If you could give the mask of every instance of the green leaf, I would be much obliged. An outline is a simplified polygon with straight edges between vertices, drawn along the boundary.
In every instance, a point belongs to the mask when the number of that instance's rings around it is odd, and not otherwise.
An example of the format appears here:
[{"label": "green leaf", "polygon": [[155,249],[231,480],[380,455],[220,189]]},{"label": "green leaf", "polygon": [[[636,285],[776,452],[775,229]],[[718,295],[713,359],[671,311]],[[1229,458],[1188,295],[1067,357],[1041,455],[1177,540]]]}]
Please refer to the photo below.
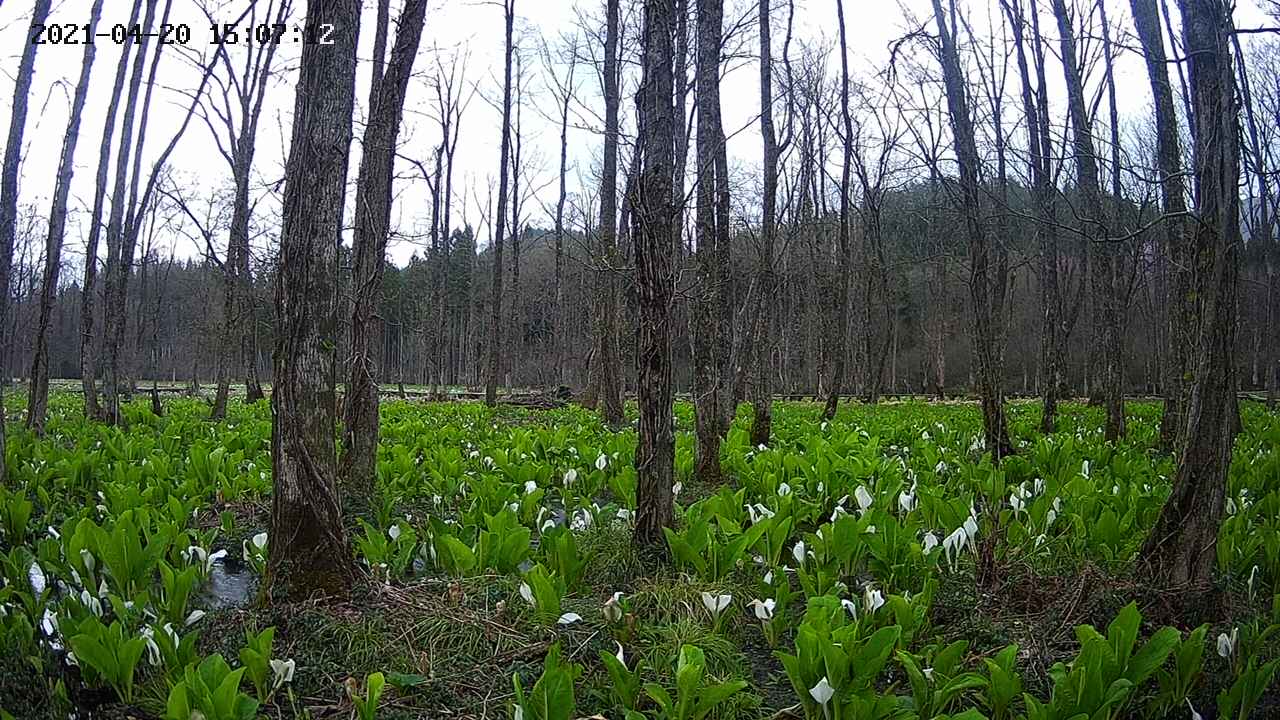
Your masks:
[{"label": "green leaf", "polygon": [[72,636],[69,640],[73,652],[78,660],[87,664],[111,684],[115,682],[119,672],[118,664],[114,655],[96,638],[85,634]]}]

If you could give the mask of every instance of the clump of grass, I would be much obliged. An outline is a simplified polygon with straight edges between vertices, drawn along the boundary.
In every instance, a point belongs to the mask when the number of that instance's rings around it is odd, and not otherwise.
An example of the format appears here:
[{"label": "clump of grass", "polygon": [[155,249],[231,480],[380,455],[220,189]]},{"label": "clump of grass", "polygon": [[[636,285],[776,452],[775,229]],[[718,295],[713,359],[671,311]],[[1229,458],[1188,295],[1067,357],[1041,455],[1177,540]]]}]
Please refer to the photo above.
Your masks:
[{"label": "clump of grass", "polygon": [[583,573],[583,582],[598,594],[609,595],[617,591],[626,591],[632,588],[637,579],[650,573],[633,544],[629,527],[619,524],[595,526],[575,537],[580,553],[589,558]]}]

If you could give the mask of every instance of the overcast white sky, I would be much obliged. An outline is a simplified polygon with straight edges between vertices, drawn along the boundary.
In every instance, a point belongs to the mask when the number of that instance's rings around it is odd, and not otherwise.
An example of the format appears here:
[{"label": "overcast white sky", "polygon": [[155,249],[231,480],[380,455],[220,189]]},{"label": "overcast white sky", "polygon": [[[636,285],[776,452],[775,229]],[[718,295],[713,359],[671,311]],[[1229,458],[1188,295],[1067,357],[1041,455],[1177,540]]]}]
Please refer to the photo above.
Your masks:
[{"label": "overcast white sky", "polygon": [[[436,0],[429,5],[427,26],[407,103],[401,153],[427,163],[440,137],[431,111],[426,73],[434,67],[433,53],[469,52],[468,82],[480,87],[463,121],[455,180],[454,221],[482,222],[479,208],[497,171],[500,113],[493,103],[500,97],[502,69],[502,11],[499,3],[468,0]],[[529,75],[524,113],[525,155],[534,175],[529,186],[545,186],[537,202],[529,203],[529,221],[548,226],[541,203],[553,203],[558,156],[558,128],[539,113],[555,114],[554,100],[543,88],[545,69],[536,50],[540,37],[554,38],[573,29],[579,11],[598,15],[602,0],[517,0],[518,43],[525,48]],[[20,201],[46,213],[72,92],[82,57],[81,46],[45,45],[39,49],[25,142]],[[929,18],[929,0],[845,0],[853,73],[868,78],[887,61],[889,44],[909,29],[908,17]],[[101,132],[120,48],[101,39],[77,155],[67,253],[83,253],[84,225],[78,222],[91,198]],[[298,46],[286,44],[279,54],[281,73],[269,90],[261,126],[254,174],[267,183],[280,178],[287,141]],[[758,168],[761,143],[753,120],[759,113],[757,65],[740,63],[722,85],[726,132],[749,126],[730,140],[731,163]],[[229,183],[229,171],[202,123],[193,121],[170,163],[195,197]],[[28,29],[33,0],[7,0],[0,9],[0,117],[7,128],[14,78]],[[818,44],[836,39],[835,0],[796,0],[795,42]],[[185,113],[186,100],[174,92],[157,90],[147,142],[147,167],[166,144]],[[407,179],[399,183],[392,226],[407,234],[422,233],[429,221],[426,183]],[[1128,52],[1117,69],[1121,111],[1131,119],[1147,109],[1149,98],[1140,58]],[[578,185],[577,176],[591,179],[600,138],[580,128],[570,132],[571,191]],[[189,48],[207,51],[212,32],[194,0],[173,0],[172,23],[187,23],[193,32]],[[194,89],[201,72],[177,53],[167,53],[158,75],[164,87]],[[357,91],[357,117],[362,119],[373,33],[373,0],[367,0],[361,35],[361,81]],[[53,22],[86,23],[91,0],[54,0]],[[987,18],[1000,12],[996,0],[960,0],[975,28],[987,28]],[[105,0],[102,28],[127,21],[131,0]],[[584,102],[600,108],[596,75],[579,67]],[[1236,23],[1255,26],[1265,23],[1253,0],[1241,0]],[[1111,20],[1129,26],[1128,1],[1106,0]],[[217,18],[229,22],[237,18],[248,0],[225,0]],[[727,0],[726,19],[740,16],[754,6],[752,0]],[[404,262],[416,250],[410,242],[399,242],[390,251],[395,261]],[[199,252],[193,243],[180,238],[162,243],[176,242],[179,257]],[[782,20],[775,23],[775,58],[782,51]],[[396,171],[403,177],[416,172],[410,163],[400,162]],[[626,96],[622,115],[633,118],[633,97]],[[300,21],[306,0],[294,0],[294,17]],[[354,153],[350,179],[354,184],[359,156]],[[785,13],[785,0],[774,0],[775,12]],[[1016,72],[1011,70],[1010,92],[1017,92]],[[927,62],[920,45],[912,53]],[[1056,37],[1050,18],[1045,31]],[[402,3],[393,0],[393,18]]]}]

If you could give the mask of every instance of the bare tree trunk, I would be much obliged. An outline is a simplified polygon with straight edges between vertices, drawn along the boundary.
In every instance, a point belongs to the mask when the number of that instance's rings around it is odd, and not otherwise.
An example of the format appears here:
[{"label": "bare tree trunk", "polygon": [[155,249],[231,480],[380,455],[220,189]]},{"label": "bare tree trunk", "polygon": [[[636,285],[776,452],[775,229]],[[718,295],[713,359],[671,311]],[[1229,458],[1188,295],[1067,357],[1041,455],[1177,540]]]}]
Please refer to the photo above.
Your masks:
[{"label": "bare tree trunk", "polygon": [[[18,177],[24,133],[28,110],[28,98],[34,75],[34,66],[38,45],[27,41],[23,51],[15,84],[9,127],[2,169],[0,169],[0,327],[8,326],[9,301],[17,227]],[[5,463],[6,439],[2,396],[0,396],[0,484],[7,481],[7,469]],[[42,23],[49,14],[50,0],[37,0],[32,17],[33,24]],[[0,338],[0,357],[6,357],[5,353],[14,336],[6,329],[4,338]],[[6,364],[1,374],[7,375],[9,370]],[[0,381],[0,390],[4,383]]]},{"label": "bare tree trunk", "polygon": [[[81,304],[81,341],[80,346],[81,374],[86,416],[99,419],[102,415],[96,383],[97,365],[95,321],[95,301],[97,290],[98,250],[103,228],[101,221],[104,209],[116,115],[128,70],[132,40],[127,38],[118,61],[112,94],[104,125],[96,176],[93,208],[90,216]],[[134,0],[129,26],[135,25],[143,0]]]},{"label": "bare tree trunk", "polygon": [[561,88],[560,146],[557,201],[555,210],[554,281],[554,310],[552,347],[557,383],[561,388],[568,385],[568,370],[566,361],[568,334],[568,314],[565,307],[564,286],[564,213],[567,196],[568,151],[567,146],[571,102],[573,98],[577,53],[576,43],[570,50],[570,57],[566,80]]},{"label": "bare tree trunk", "polygon": [[1237,427],[1231,416],[1236,413],[1235,343],[1237,312],[1238,256],[1241,239],[1239,225],[1239,115],[1229,39],[1234,30],[1230,6],[1218,0],[1179,0],[1189,67],[1193,128],[1196,207],[1200,221],[1192,232],[1190,252],[1197,273],[1194,291],[1202,300],[1193,357],[1185,439],[1180,445],[1172,491],[1140,554],[1158,587],[1190,586],[1208,591],[1216,563],[1216,543],[1223,515],[1227,479]]},{"label": "bare tree trunk", "polygon": [[849,343],[849,324],[845,318],[849,310],[849,302],[851,273],[850,206],[850,188],[852,161],[853,126],[849,108],[849,74],[847,38],[843,0],[837,0],[837,12],[839,25],[841,65],[841,84],[840,99],[843,130],[843,165],[840,189],[841,195],[839,237],[839,289],[836,315],[838,324],[835,357],[828,397],[823,412],[823,417],[828,420],[834,418],[843,386]]},{"label": "bare tree trunk", "polygon": [[368,120],[363,137],[363,153],[356,194],[356,213],[353,246],[353,300],[348,380],[346,385],[344,428],[339,473],[354,493],[370,498],[375,486],[379,423],[378,372],[374,354],[382,339],[383,319],[376,314],[382,293],[392,198],[394,162],[406,91],[423,29],[427,0],[407,0],[401,12],[391,57],[384,74],[376,73]]},{"label": "bare tree trunk", "polygon": [[688,94],[690,86],[688,74],[690,33],[688,25],[689,13],[688,0],[674,0],[676,17],[673,87],[674,117],[678,124],[675,142],[675,162],[673,172],[673,196],[676,201],[676,213],[674,221],[677,262],[683,262],[687,250],[692,255],[692,235],[687,248],[684,236],[686,208],[685,191],[689,145],[692,137],[693,125],[696,115],[696,96],[694,113],[687,112]]},{"label": "bare tree trunk", "polygon": [[[125,210],[132,216],[133,208],[129,197],[136,194],[136,167],[134,174],[133,193],[129,192],[130,183],[129,162],[140,158],[140,153],[134,153],[134,122],[146,59],[146,52],[154,23],[157,0],[148,0],[143,25],[145,32],[136,52],[121,129],[121,140],[117,159],[109,220],[106,235],[108,254],[104,278],[104,342],[103,349],[106,370],[104,419],[112,423],[120,422],[120,391],[119,340],[122,336],[126,319],[123,312],[121,282],[128,282],[131,263],[122,262],[122,254],[125,237],[132,231]],[[138,124],[139,146],[146,129],[147,112],[144,107],[142,121]],[[154,83],[150,83],[144,105],[148,104]]]},{"label": "bare tree trunk", "polygon": [[515,364],[523,355],[523,339],[524,317],[521,290],[522,231],[520,213],[520,178],[522,158],[522,143],[521,120],[524,97],[523,86],[522,56],[517,52],[514,56],[515,87],[512,133],[513,137],[511,173],[511,297],[510,330],[506,339],[508,346],[505,359],[506,369],[506,385],[513,388],[518,381],[514,378],[516,370]]},{"label": "bare tree trunk", "polygon": [[[1165,261],[1169,269],[1166,322],[1167,326],[1165,372],[1163,378],[1164,410],[1160,430],[1161,445],[1167,450],[1175,452],[1185,427],[1187,387],[1185,379],[1190,361],[1189,349],[1194,345],[1194,301],[1189,297],[1192,281],[1188,246],[1191,228],[1181,215],[1186,212],[1185,187],[1177,118],[1156,0],[1131,0],[1134,22],[1141,43],[1154,98],[1157,148],[1165,223]],[[1177,64],[1179,75],[1182,79],[1181,64]],[[1182,89],[1187,90],[1184,78]]]},{"label": "bare tree trunk", "polygon": [[720,452],[723,419],[731,376],[724,374],[723,354],[727,354],[724,302],[727,289],[722,283],[719,225],[729,222],[728,217],[719,215],[718,194],[727,179],[719,175],[718,153],[723,142],[720,112],[719,85],[723,0],[698,0],[695,71],[696,75],[697,147],[696,241],[695,256],[697,269],[696,296],[690,313],[693,359],[693,393],[696,433],[696,477],[704,483],[715,484],[721,481]]},{"label": "bare tree trunk", "polygon": [[636,453],[637,491],[635,542],[661,554],[665,545],[663,528],[673,525],[674,430],[672,412],[672,274],[674,201],[672,188],[675,123],[672,99],[672,39],[675,23],[673,0],[645,0],[642,60],[644,75],[639,99],[642,104],[639,142],[643,160],[637,191],[631,198],[639,315],[637,333],[637,388],[639,411],[638,441]]},{"label": "bare tree trunk", "polygon": [[1247,149],[1252,157],[1253,173],[1256,177],[1258,186],[1257,215],[1249,211],[1251,240],[1261,244],[1262,275],[1263,307],[1256,336],[1253,371],[1254,386],[1258,384],[1257,374],[1261,363],[1264,376],[1262,380],[1268,408],[1274,409],[1276,398],[1276,365],[1280,348],[1280,339],[1276,338],[1275,275],[1276,248],[1275,219],[1272,209],[1272,193],[1269,180],[1267,149],[1261,139],[1247,63],[1242,50],[1238,34],[1232,34],[1231,39],[1239,67],[1239,77],[1242,103],[1246,113],[1249,144]]},{"label": "bare tree trunk", "polygon": [[960,210],[964,218],[970,265],[970,296],[973,318],[973,349],[982,404],[986,447],[996,461],[1013,453],[1009,440],[1003,401],[1002,374],[998,361],[998,351],[989,283],[990,246],[980,209],[978,179],[979,159],[963,76],[952,28],[948,22],[940,0],[932,0],[941,43],[941,57],[948,108],[959,171]]},{"label": "bare tree trunk", "polygon": [[[253,403],[265,397],[258,374],[256,319],[249,234],[251,210],[249,195],[250,176],[256,149],[257,130],[272,69],[277,44],[270,43],[256,47],[257,52],[247,62],[245,75],[249,78],[245,97],[241,98],[241,122],[238,138],[233,126],[228,122],[229,135],[233,143],[233,178],[235,193],[229,237],[228,257],[232,255],[230,244],[235,244],[235,265],[232,270],[235,281],[235,332],[232,337],[239,346],[239,361],[246,384],[245,402]],[[281,0],[274,22],[283,23],[289,12],[290,0]],[[269,17],[271,8],[270,2],[267,9]]]},{"label": "bare tree trunk", "polygon": [[1093,291],[1098,306],[1095,321],[1101,325],[1102,355],[1103,370],[1098,376],[1103,386],[1100,394],[1107,410],[1106,439],[1113,442],[1126,434],[1120,369],[1119,302],[1116,272],[1117,257],[1116,242],[1109,238],[1104,218],[1097,158],[1089,116],[1080,75],[1073,27],[1064,0],[1053,0],[1053,9],[1058,25],[1070,116],[1078,184],[1082,195],[1085,214],[1083,230],[1093,245]]},{"label": "bare tree trunk", "polygon": [[[1104,303],[1106,328],[1104,334],[1105,380],[1104,397],[1107,413],[1107,432],[1115,439],[1125,436],[1127,431],[1124,403],[1124,332],[1128,296],[1123,248],[1119,242],[1109,239],[1103,252],[1107,259],[1104,281]],[[1098,0],[1097,4],[1102,31],[1105,78],[1109,101],[1109,116],[1111,140],[1111,172],[1114,227],[1112,234],[1125,232],[1124,203],[1120,149],[1120,129],[1114,70],[1113,48],[1104,0]]]},{"label": "bare tree trunk", "polygon": [[505,19],[505,54],[498,198],[493,239],[492,260],[491,320],[487,379],[485,391],[486,404],[492,407],[496,405],[498,387],[502,370],[502,331],[503,245],[507,210],[508,168],[510,151],[511,115],[511,94],[514,10],[515,0],[503,0]]},{"label": "bare tree trunk", "polygon": [[778,160],[779,149],[773,118],[773,91],[770,12],[770,0],[759,0],[760,50],[761,133],[763,142],[763,198],[759,279],[757,293],[754,337],[750,349],[753,367],[751,389],[753,416],[751,431],[751,444],[756,447],[769,444],[771,435],[772,415],[772,375],[770,366],[772,341],[774,333],[772,325],[775,286],[776,282],[774,273],[776,222]]},{"label": "bare tree trunk", "polygon": [[[38,434],[43,434],[47,413],[49,373],[48,350],[48,335],[55,303],[60,272],[68,201],[74,169],[74,156],[79,137],[79,131],[96,51],[96,43],[86,43],[79,77],[63,142],[52,205],[50,212],[44,271],[42,279],[39,314],[32,365],[28,404],[27,426]],[[95,0],[90,12],[89,25],[96,26],[101,15],[103,0]]]},{"label": "bare tree trunk", "polygon": [[597,273],[597,285],[594,326],[594,356],[590,370],[588,395],[593,396],[605,423],[611,426],[620,426],[624,421],[621,363],[617,334],[618,298],[614,274],[618,249],[618,209],[617,204],[619,116],[620,106],[618,45],[620,33],[620,12],[618,0],[607,0],[603,76],[603,87],[605,103],[605,127],[600,194],[600,222],[597,230],[599,243],[596,260],[602,267]]},{"label": "bare tree trunk", "polygon": [[284,192],[279,268],[275,291],[277,345],[274,356],[273,423],[273,491],[266,598],[294,600],[316,595],[348,595],[354,576],[354,567],[338,501],[334,433],[336,418],[335,358],[337,339],[337,250],[340,239],[353,111],[360,0],[309,0],[306,21],[308,28],[324,23],[333,27],[333,45],[307,44],[303,46],[297,85],[292,136]]},{"label": "bare tree trunk", "polygon": [[[1050,162],[1051,139],[1046,128],[1042,127],[1041,115],[1033,95],[1034,86],[1026,51],[1025,18],[1021,0],[1001,0],[1012,32],[1022,88],[1021,97],[1028,136],[1029,163],[1036,214],[1035,233],[1039,250],[1039,277],[1041,310],[1042,314],[1040,351],[1042,412],[1041,431],[1046,434],[1055,432],[1058,400],[1061,387],[1062,366],[1058,341],[1061,308],[1058,277],[1058,256]],[[1036,90],[1042,95],[1048,90],[1041,84]],[[1047,104],[1047,98],[1040,99]]]}]

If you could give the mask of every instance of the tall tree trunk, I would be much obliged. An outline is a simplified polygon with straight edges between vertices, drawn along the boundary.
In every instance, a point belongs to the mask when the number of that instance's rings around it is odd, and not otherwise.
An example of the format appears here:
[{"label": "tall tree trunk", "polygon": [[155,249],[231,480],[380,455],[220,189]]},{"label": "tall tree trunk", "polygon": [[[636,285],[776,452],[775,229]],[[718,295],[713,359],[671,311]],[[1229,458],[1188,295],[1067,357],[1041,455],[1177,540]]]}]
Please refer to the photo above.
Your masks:
[{"label": "tall tree trunk", "polygon": [[605,125],[600,194],[600,215],[596,261],[601,267],[596,274],[596,291],[593,354],[590,370],[588,395],[592,396],[606,424],[617,427],[624,423],[623,392],[617,327],[618,317],[618,291],[615,277],[618,251],[618,208],[617,204],[619,119],[620,105],[618,43],[621,34],[619,0],[606,0],[606,18],[604,60],[602,78],[605,106]]},{"label": "tall tree trunk", "polygon": [[[1189,250],[1191,227],[1182,215],[1186,212],[1185,187],[1177,117],[1156,0],[1130,0],[1136,29],[1140,40],[1155,104],[1156,142],[1165,220],[1165,261],[1169,270],[1166,318],[1167,327],[1165,371],[1163,378],[1164,409],[1160,429],[1161,445],[1170,452],[1176,452],[1186,423],[1188,385],[1186,381],[1194,339],[1195,301],[1190,295],[1192,280]],[[1179,75],[1184,93],[1189,92],[1179,63]]]},{"label": "tall tree trunk", "polygon": [[568,150],[567,146],[570,114],[576,67],[576,44],[572,51],[566,82],[563,87],[560,123],[560,145],[557,199],[554,222],[554,295],[552,350],[557,385],[563,387],[568,385],[567,351],[568,347],[568,315],[565,304],[564,285],[564,213],[567,195]]},{"label": "tall tree trunk", "polygon": [[692,309],[693,393],[696,433],[696,475],[703,483],[714,484],[721,480],[720,451],[727,387],[733,376],[724,373],[723,355],[729,352],[723,305],[727,289],[722,283],[720,223],[728,223],[728,216],[719,216],[718,195],[725,180],[719,173],[718,153],[723,142],[720,112],[719,82],[723,0],[699,0],[697,6],[695,71],[696,75],[697,145],[696,259],[697,273],[696,297]]},{"label": "tall tree trunk", "polygon": [[340,240],[353,111],[360,10],[360,0],[309,0],[306,21],[308,28],[324,23],[333,28],[334,44],[307,44],[303,47],[298,78],[291,145],[285,181],[279,267],[275,291],[277,333],[273,383],[273,491],[266,596],[272,598],[301,599],[311,595],[347,595],[354,577],[354,566],[338,500],[334,432],[336,417],[335,360],[337,341],[337,251]]},{"label": "tall tree trunk", "polygon": [[1224,511],[1227,479],[1237,427],[1232,416],[1236,413],[1235,345],[1237,312],[1238,254],[1242,242],[1239,225],[1239,115],[1229,39],[1234,31],[1231,6],[1221,0],[1180,0],[1184,43],[1189,66],[1194,146],[1195,202],[1199,221],[1191,233],[1190,254],[1196,272],[1193,292],[1201,299],[1193,352],[1185,438],[1178,449],[1178,462],[1170,495],[1140,554],[1158,587],[1191,586],[1207,591],[1216,562],[1216,543]]},{"label": "tall tree trunk", "polygon": [[513,59],[515,70],[515,93],[512,131],[511,196],[511,297],[510,328],[506,340],[508,347],[506,354],[506,385],[514,387],[515,362],[523,356],[523,334],[524,322],[521,286],[522,232],[520,214],[520,178],[522,157],[522,143],[521,122],[523,99],[523,77],[521,56],[518,52]]},{"label": "tall tree trunk", "polygon": [[1268,167],[1268,151],[1261,138],[1249,72],[1238,34],[1233,34],[1231,38],[1239,69],[1239,77],[1242,103],[1246,112],[1248,137],[1248,150],[1252,158],[1252,169],[1257,181],[1257,216],[1253,215],[1250,208],[1250,241],[1261,244],[1261,282],[1263,293],[1263,307],[1260,313],[1259,332],[1255,339],[1254,372],[1254,385],[1258,385],[1259,354],[1264,375],[1262,379],[1268,408],[1275,408],[1277,353],[1280,348],[1280,339],[1276,338],[1275,275],[1275,218],[1272,206],[1272,195]]},{"label": "tall tree trunk", "polygon": [[771,347],[773,332],[772,324],[775,286],[774,257],[775,249],[778,160],[778,144],[773,118],[773,95],[770,8],[770,0],[759,0],[760,50],[761,133],[763,142],[763,197],[760,264],[756,306],[755,334],[751,347],[753,370],[751,403],[753,411],[750,443],[754,446],[767,445],[770,441],[772,420]]},{"label": "tall tree trunk", "polygon": [[1105,433],[1107,441],[1115,441],[1125,434],[1125,425],[1119,356],[1120,349],[1119,326],[1119,292],[1116,274],[1117,255],[1116,242],[1109,237],[1102,202],[1102,192],[1091,124],[1080,75],[1074,30],[1064,0],[1053,0],[1053,8],[1059,30],[1077,176],[1085,214],[1083,232],[1093,245],[1092,282],[1097,310],[1095,320],[1101,327],[1103,372],[1096,374],[1102,384],[1100,394],[1106,407],[1107,416]]},{"label": "tall tree trunk", "polygon": [[[37,433],[43,434],[47,413],[49,376],[48,339],[59,281],[69,193],[74,171],[74,156],[79,137],[79,130],[96,52],[96,43],[85,43],[81,68],[64,137],[50,215],[41,288],[39,314],[31,372],[31,383],[29,391],[27,425]],[[95,0],[90,12],[89,26],[96,26],[101,15],[103,0]]]},{"label": "tall tree trunk", "polygon": [[[0,328],[8,325],[9,300],[17,229],[18,184],[22,147],[28,110],[28,98],[34,75],[34,67],[38,44],[27,42],[22,53],[11,106],[10,123],[0,177]],[[2,393],[0,396],[0,485],[7,481],[7,470],[5,462],[6,440]],[[36,0],[32,18],[32,25],[43,23],[49,12],[50,0]],[[4,358],[14,335],[5,329],[6,338],[0,338],[0,358]],[[8,375],[9,369],[7,365],[3,368],[3,374]],[[0,391],[4,383],[0,381]]]},{"label": "tall tree trunk", "polygon": [[[104,124],[96,175],[93,207],[89,221],[89,233],[86,248],[84,279],[82,284],[80,342],[81,375],[86,417],[99,418],[104,414],[99,402],[96,380],[98,365],[95,324],[99,245],[103,228],[101,221],[105,203],[116,114],[120,106],[120,99],[129,67],[133,39],[127,38],[118,61],[113,89]],[[134,0],[129,22],[131,28],[135,25],[142,6],[142,0]]]},{"label": "tall tree trunk", "polygon": [[[1039,270],[1040,300],[1042,316],[1040,346],[1042,416],[1041,431],[1046,434],[1055,432],[1058,400],[1061,387],[1062,364],[1058,342],[1061,307],[1059,291],[1056,225],[1054,214],[1050,160],[1051,140],[1046,128],[1042,128],[1041,115],[1033,95],[1033,89],[1043,95],[1047,88],[1034,86],[1026,51],[1025,17],[1021,0],[1002,0],[1002,4],[1013,35],[1016,57],[1021,83],[1021,98],[1028,137],[1030,175],[1036,214],[1035,234],[1039,251]],[[1033,4],[1031,12],[1037,11]]]},{"label": "tall tree trunk", "polygon": [[672,412],[672,274],[674,201],[672,188],[675,123],[672,96],[673,80],[671,62],[675,16],[674,0],[645,0],[642,60],[644,75],[640,93],[641,115],[639,147],[643,160],[636,194],[628,197],[633,207],[634,253],[637,277],[638,317],[636,358],[639,419],[636,458],[637,482],[637,513],[634,541],[659,553],[665,546],[663,528],[673,525],[674,426]]},{"label": "tall tree trunk", "polygon": [[846,316],[849,310],[851,272],[850,205],[850,187],[852,164],[853,125],[849,107],[849,74],[847,37],[843,0],[837,0],[837,13],[839,26],[841,65],[841,82],[840,99],[843,136],[843,164],[840,190],[841,196],[839,226],[838,303],[836,310],[837,332],[835,356],[828,396],[822,416],[827,420],[834,419],[845,379],[849,340],[849,324]]},{"label": "tall tree trunk", "polygon": [[[1107,257],[1104,302],[1106,327],[1104,332],[1105,382],[1105,394],[1104,401],[1107,413],[1107,433],[1115,439],[1125,436],[1127,432],[1124,404],[1124,335],[1128,293],[1122,245],[1115,241],[1108,241],[1103,251]],[[1097,4],[1102,31],[1105,80],[1108,94],[1111,143],[1111,174],[1113,213],[1113,234],[1126,232],[1125,209],[1122,180],[1120,127],[1114,68],[1114,54],[1107,13],[1104,0],[1098,0]]]},{"label": "tall tree trunk", "polygon": [[507,211],[508,167],[510,152],[511,114],[511,94],[514,10],[515,0],[503,0],[505,19],[505,54],[499,172],[499,184],[492,251],[491,318],[488,354],[488,372],[485,391],[485,403],[491,407],[496,405],[498,384],[501,378],[503,341],[502,332],[503,244]]},{"label": "tall tree trunk", "polygon": [[406,91],[423,29],[427,0],[407,0],[401,12],[391,57],[384,74],[375,72],[375,85],[362,143],[363,153],[357,185],[353,253],[353,301],[343,437],[339,474],[354,493],[370,498],[375,486],[379,423],[378,369],[374,352],[382,341],[383,319],[377,313],[381,298],[392,200],[394,162]]},{"label": "tall tree trunk", "polygon": [[[142,154],[134,149],[134,124],[150,38],[145,34],[136,51],[121,129],[121,139],[106,237],[108,254],[104,280],[104,322],[103,349],[106,373],[104,418],[111,423],[120,423],[120,347],[127,318],[123,305],[124,289],[121,285],[128,283],[132,263],[124,261],[123,254],[126,237],[132,233],[133,199],[136,195],[138,166]],[[154,85],[152,81],[148,86],[141,121],[138,125],[138,145],[142,146],[147,126],[147,110]],[[157,0],[148,0],[143,25],[144,33],[153,33]],[[152,62],[150,78],[154,80],[154,69],[159,56],[159,50]],[[134,172],[130,173],[130,160],[134,161]],[[170,6],[166,0],[166,14]]]},{"label": "tall tree trunk", "polygon": [[982,406],[986,447],[996,461],[1012,453],[1004,410],[1002,369],[998,361],[998,349],[989,282],[990,244],[985,229],[979,201],[979,160],[963,74],[953,32],[940,0],[932,0],[941,43],[941,57],[948,110],[959,171],[960,212],[963,218],[969,253],[970,272],[969,285],[972,310],[973,348]]},{"label": "tall tree trunk", "polygon": [[[240,97],[240,120],[238,137],[234,123],[228,122],[228,136],[232,146],[232,168],[234,198],[228,242],[228,260],[235,259],[230,270],[233,281],[230,341],[245,382],[245,402],[253,403],[264,398],[264,394],[258,374],[257,349],[257,317],[253,286],[250,239],[251,208],[249,190],[259,122],[267,88],[273,69],[272,64],[278,44],[269,44],[256,47],[256,55],[250,55],[245,67],[245,94]],[[289,10],[290,0],[281,0],[274,22],[283,24]],[[225,64],[230,72],[230,64],[228,60]]]}]

